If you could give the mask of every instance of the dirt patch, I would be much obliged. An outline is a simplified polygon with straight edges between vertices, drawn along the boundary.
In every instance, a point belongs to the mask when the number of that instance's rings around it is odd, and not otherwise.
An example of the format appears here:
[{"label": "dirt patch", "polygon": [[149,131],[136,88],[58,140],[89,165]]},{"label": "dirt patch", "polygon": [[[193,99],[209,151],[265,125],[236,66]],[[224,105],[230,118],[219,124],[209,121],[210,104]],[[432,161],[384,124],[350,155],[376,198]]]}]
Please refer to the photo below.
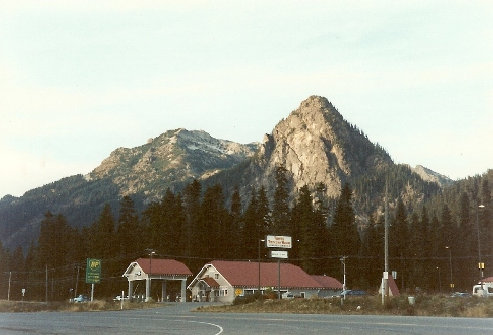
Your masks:
[{"label": "dirt patch", "polygon": [[433,295],[422,295],[414,297],[414,304],[410,304],[407,296],[392,298],[383,306],[380,296],[351,297],[343,301],[339,298],[325,299],[320,298],[280,300],[271,299],[257,300],[249,303],[220,306],[207,306],[198,308],[197,311],[218,312],[265,313],[286,313],[309,314],[334,314],[401,315],[438,316],[463,317],[493,317],[493,299],[472,297],[463,298]]}]

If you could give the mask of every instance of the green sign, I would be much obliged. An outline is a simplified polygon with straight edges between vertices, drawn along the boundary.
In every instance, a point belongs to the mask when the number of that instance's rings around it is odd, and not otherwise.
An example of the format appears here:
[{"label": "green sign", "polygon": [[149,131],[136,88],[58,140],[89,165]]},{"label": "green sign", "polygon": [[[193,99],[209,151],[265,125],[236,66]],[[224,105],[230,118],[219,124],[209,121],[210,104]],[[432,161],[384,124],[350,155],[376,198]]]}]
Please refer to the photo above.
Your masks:
[{"label": "green sign", "polygon": [[100,283],[101,275],[101,260],[99,259],[87,258],[86,273],[86,283],[91,284],[95,284]]}]

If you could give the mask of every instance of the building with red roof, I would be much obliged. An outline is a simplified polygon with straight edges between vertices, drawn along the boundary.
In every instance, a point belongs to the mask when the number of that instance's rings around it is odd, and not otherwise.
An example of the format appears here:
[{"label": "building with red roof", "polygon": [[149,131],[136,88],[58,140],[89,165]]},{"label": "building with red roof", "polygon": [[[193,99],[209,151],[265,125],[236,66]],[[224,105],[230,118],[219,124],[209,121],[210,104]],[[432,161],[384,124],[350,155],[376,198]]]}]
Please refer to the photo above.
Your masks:
[{"label": "building with red roof", "polygon": [[188,267],[185,264],[173,259],[147,258],[140,258],[130,264],[125,272],[122,276],[127,278],[129,283],[128,294],[129,298],[133,296],[133,285],[135,281],[146,280],[146,293],[145,300],[148,301],[150,297],[151,287],[152,281],[161,281],[161,299],[165,299],[167,297],[166,288],[167,281],[181,281],[181,302],[186,301],[186,281],[192,274]]},{"label": "building with red roof", "polygon": [[204,265],[199,273],[187,288],[192,291],[192,298],[197,301],[215,301],[229,303],[233,302],[235,297],[253,294],[259,291],[263,292],[268,289],[272,289],[281,293],[289,292],[296,296],[304,297],[319,296],[321,292],[340,292],[343,286],[332,278],[328,277],[322,282],[317,280],[318,276],[311,276],[306,273],[298,266],[288,263],[281,262],[229,261],[216,260]]},{"label": "building with red roof", "polygon": [[322,297],[334,296],[343,290],[343,286],[341,282],[340,283],[337,279],[325,275],[321,276],[317,275],[312,275],[312,279],[313,277],[324,289],[320,291],[319,296]]}]

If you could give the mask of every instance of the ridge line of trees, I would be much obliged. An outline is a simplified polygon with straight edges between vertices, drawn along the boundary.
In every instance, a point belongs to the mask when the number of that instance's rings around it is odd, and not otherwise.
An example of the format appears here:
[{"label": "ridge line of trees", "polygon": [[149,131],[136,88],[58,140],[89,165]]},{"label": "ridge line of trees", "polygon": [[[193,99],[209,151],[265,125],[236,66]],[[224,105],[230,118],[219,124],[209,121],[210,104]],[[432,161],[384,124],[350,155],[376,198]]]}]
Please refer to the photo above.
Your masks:
[{"label": "ridge line of trees", "polygon": [[[173,192],[168,189],[160,201],[150,203],[139,216],[130,195],[121,199],[116,219],[109,204],[105,205],[98,218],[90,226],[79,229],[72,228],[63,215],[47,212],[41,223],[39,239],[32,243],[25,256],[20,247],[11,252],[0,245],[1,274],[0,297],[6,296],[8,280],[13,284],[11,298],[21,295],[19,287],[27,288],[32,299],[44,300],[47,276],[53,287],[50,299],[61,300],[73,296],[77,280],[83,288],[85,258],[102,258],[102,282],[97,288],[102,295],[111,296],[127,288],[127,281],[121,276],[130,262],[140,257],[147,257],[145,249],[150,248],[157,251],[157,257],[171,257],[186,263],[193,273],[197,273],[204,263],[213,259],[256,260],[260,249],[262,260],[267,261],[267,250],[259,241],[268,234],[293,236],[293,247],[289,252],[289,262],[299,265],[309,274],[328,275],[342,280],[341,256],[347,256],[346,271],[349,287],[377,290],[383,272],[383,214],[374,212],[366,226],[358,226],[354,206],[354,191],[348,183],[344,184],[336,202],[326,198],[325,185],[319,184],[311,189],[306,185],[300,188],[294,205],[290,206],[286,170],[280,166],[275,173],[276,186],[272,203],[268,199],[265,187],[252,188],[249,203],[243,208],[239,191],[236,187],[229,200],[229,208],[225,207],[226,200],[221,185],[208,186],[204,191],[200,182],[195,180],[186,186],[182,192]],[[451,275],[455,290],[468,290],[480,277],[477,269],[478,247],[477,225],[481,232],[479,237],[487,273],[493,264],[491,192],[487,176],[472,178],[459,183],[432,198],[427,205],[414,210],[398,197],[391,214],[390,241],[391,269],[397,271],[399,289],[435,291],[448,288]],[[478,208],[478,204],[485,204],[485,208]]]}]

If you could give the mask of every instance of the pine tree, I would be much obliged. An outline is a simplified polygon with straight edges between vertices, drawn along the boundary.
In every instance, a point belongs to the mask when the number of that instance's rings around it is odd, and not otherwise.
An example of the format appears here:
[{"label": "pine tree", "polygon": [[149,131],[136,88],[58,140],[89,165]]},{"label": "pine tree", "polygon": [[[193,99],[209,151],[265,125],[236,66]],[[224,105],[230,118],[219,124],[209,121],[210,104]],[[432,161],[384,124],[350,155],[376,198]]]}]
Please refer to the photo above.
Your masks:
[{"label": "pine tree", "polygon": [[397,204],[396,212],[391,224],[390,231],[390,242],[389,253],[390,257],[395,259],[394,264],[396,264],[397,271],[400,278],[401,289],[406,288],[405,282],[408,278],[407,274],[408,270],[406,260],[409,254],[409,232],[407,218],[407,212],[405,207],[401,198],[399,198]]},{"label": "pine tree", "polygon": [[274,201],[272,213],[272,230],[269,232],[274,235],[287,235],[289,232],[289,220],[290,214],[289,205],[289,201],[288,180],[286,175],[287,171],[284,166],[280,166],[276,168],[275,174],[276,186],[274,196]]},{"label": "pine tree", "polygon": [[480,236],[481,241],[481,245],[484,246],[485,264],[485,268],[489,269],[493,268],[493,243],[490,241],[493,241],[493,210],[492,208],[493,204],[491,195],[491,191],[489,185],[488,178],[482,178],[481,187],[480,201],[483,207],[478,208],[479,212]]},{"label": "pine tree", "polygon": [[271,229],[272,223],[269,201],[266,190],[262,185],[258,193],[258,208],[257,210],[260,221],[258,227],[258,237],[264,238]]},{"label": "pine tree", "polygon": [[238,256],[241,246],[240,237],[241,239],[242,219],[242,209],[241,198],[238,187],[235,187],[234,191],[231,197],[230,216],[228,226],[229,234],[230,238],[226,238],[225,243],[225,248],[227,252],[227,258],[232,259]]},{"label": "pine tree", "polygon": [[[359,256],[360,247],[361,243],[355,220],[355,214],[352,205],[352,191],[348,183],[344,183],[341,193],[338,199],[334,214],[333,223],[330,229],[330,239],[334,247],[334,253],[338,256],[353,256],[352,258],[346,259],[346,264],[347,284],[360,278],[358,274],[359,270],[354,260],[354,256]],[[337,266],[339,260],[338,258],[329,263],[331,267]],[[342,268],[341,273],[339,277],[342,277]],[[340,263],[338,268],[340,269]]]},{"label": "pine tree", "polygon": [[156,202],[150,204],[143,213],[143,217],[147,224],[147,228],[149,236],[147,240],[147,247],[153,249],[163,255],[177,255],[181,252],[180,243],[182,228],[185,220],[180,196],[173,193],[168,188],[160,203]]},{"label": "pine tree", "polygon": [[67,252],[70,246],[66,238],[69,233],[69,227],[65,218],[63,215],[54,216],[48,211],[41,223],[40,232],[38,243],[39,252],[38,255],[38,264],[39,268],[43,268],[44,264],[50,267],[55,268],[61,267],[66,264],[66,258]]},{"label": "pine tree", "polygon": [[139,219],[135,208],[133,199],[129,196],[124,196],[121,200],[119,213],[117,235],[120,248],[120,254],[126,262],[130,262],[140,255],[143,251],[144,247],[142,238],[143,232],[139,224]]},{"label": "pine tree", "polygon": [[225,253],[222,244],[225,239],[230,237],[225,229],[225,224],[227,220],[227,213],[224,207],[224,198],[222,188],[219,184],[207,188],[205,192],[201,207],[201,215],[199,221],[199,237],[197,240],[197,247],[200,251],[199,256],[204,257],[223,258]]},{"label": "pine tree", "polygon": [[258,196],[256,190],[252,188],[249,204],[244,214],[243,219],[243,226],[241,236],[242,246],[241,250],[240,255],[243,258],[253,259],[257,258],[258,248],[258,242],[261,238],[261,235],[258,231],[258,224],[259,216],[258,218],[259,207]]},{"label": "pine tree", "polygon": [[[184,249],[184,256],[198,256],[196,247],[195,249],[196,242],[201,238],[200,233],[198,230],[200,211],[201,201],[200,202],[202,186],[199,181],[196,179],[186,187],[183,192],[183,204],[185,216],[185,222],[181,236],[181,244]],[[197,266],[201,266],[199,263]]]},{"label": "pine tree", "polygon": [[363,236],[362,247],[363,263],[361,267],[363,275],[362,276],[366,281],[366,285],[371,285],[379,281],[382,275],[384,264],[383,265],[384,255],[384,227],[383,220],[379,221],[377,225],[372,215],[368,225]]},{"label": "pine tree", "polygon": [[320,251],[323,250],[325,233],[323,229],[324,225],[324,218],[316,212],[313,206],[313,200],[309,189],[306,185],[299,189],[299,194],[297,202],[292,212],[293,227],[296,227],[297,233],[293,235],[294,245],[299,240],[300,249],[299,253],[302,268],[309,274],[316,274],[320,273],[321,269]]},{"label": "pine tree", "polygon": [[337,202],[332,225],[330,230],[331,238],[334,242],[335,249],[335,253],[341,256],[357,255],[360,247],[360,240],[355,220],[355,216],[352,204],[352,191],[348,183],[345,183],[341,191],[340,197]]},{"label": "pine tree", "polygon": [[430,221],[427,210],[423,205],[420,216],[420,230],[419,235],[422,236],[422,240],[420,243],[418,248],[422,249],[421,253],[424,259],[422,262],[422,266],[424,271],[420,285],[424,288],[429,290],[433,288],[431,284],[434,280],[433,269],[435,268],[435,264],[431,261],[433,248],[432,245],[432,233],[430,225]]},{"label": "pine tree", "polygon": [[89,249],[91,252],[91,257],[108,259],[118,254],[115,236],[115,221],[112,214],[111,208],[109,204],[105,204],[101,213],[98,219],[91,228],[91,246]]},{"label": "pine tree", "polygon": [[445,204],[442,209],[440,220],[440,225],[442,234],[441,243],[441,247],[443,254],[447,253],[443,250],[446,246],[450,247],[455,248],[456,232],[457,234],[456,226],[453,219],[451,212],[447,204]]}]

